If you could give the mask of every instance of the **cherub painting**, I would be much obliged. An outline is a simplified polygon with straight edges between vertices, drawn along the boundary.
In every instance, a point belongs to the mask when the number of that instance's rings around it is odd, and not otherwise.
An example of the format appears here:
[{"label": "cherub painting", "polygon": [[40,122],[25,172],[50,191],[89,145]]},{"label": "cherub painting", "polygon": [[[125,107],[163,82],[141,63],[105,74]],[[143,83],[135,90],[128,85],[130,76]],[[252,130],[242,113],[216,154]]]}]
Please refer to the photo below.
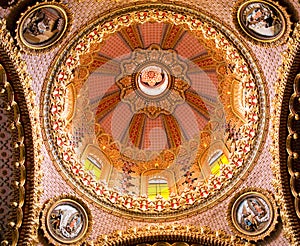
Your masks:
[{"label": "cherub painting", "polygon": [[269,37],[273,37],[275,36],[281,31],[282,27],[282,22],[280,18],[279,13],[275,11],[272,7],[267,5],[268,4],[260,3],[254,3],[250,4],[244,9],[243,14],[243,20],[246,28],[250,29],[250,30],[259,35]]},{"label": "cherub painting", "polygon": [[26,14],[24,16],[22,20],[18,30],[18,34],[23,44],[32,48],[41,48],[46,47],[57,41],[61,37],[63,33],[66,29],[67,22],[66,15],[63,9],[55,5],[45,5],[43,6],[39,6],[34,8]]},{"label": "cherub painting", "polygon": [[59,237],[67,240],[75,238],[79,235],[82,230],[84,223],[83,218],[80,212],[74,207],[70,205],[64,204],[60,205],[58,205],[51,213],[50,218],[50,222],[51,230]]},{"label": "cherub painting", "polygon": [[238,211],[238,222],[240,226],[244,229],[249,232],[253,232],[260,231],[270,219],[269,213],[270,213],[269,209],[267,205],[263,200],[256,197],[250,197],[246,199],[240,204]]}]

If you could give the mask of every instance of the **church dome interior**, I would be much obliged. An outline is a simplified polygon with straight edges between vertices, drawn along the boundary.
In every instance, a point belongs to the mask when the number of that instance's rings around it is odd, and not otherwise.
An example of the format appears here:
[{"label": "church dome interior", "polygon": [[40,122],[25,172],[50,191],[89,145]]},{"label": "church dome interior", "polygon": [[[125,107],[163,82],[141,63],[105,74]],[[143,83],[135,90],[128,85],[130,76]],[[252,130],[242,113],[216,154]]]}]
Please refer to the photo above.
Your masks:
[{"label": "church dome interior", "polygon": [[300,170],[299,166],[300,60],[300,2],[295,0],[272,1],[266,0],[209,1],[205,0],[172,1],[104,0],[59,0],[55,1],[5,0],[0,3],[0,193],[0,245],[127,245],[150,246],[243,245],[298,245],[300,240]]}]

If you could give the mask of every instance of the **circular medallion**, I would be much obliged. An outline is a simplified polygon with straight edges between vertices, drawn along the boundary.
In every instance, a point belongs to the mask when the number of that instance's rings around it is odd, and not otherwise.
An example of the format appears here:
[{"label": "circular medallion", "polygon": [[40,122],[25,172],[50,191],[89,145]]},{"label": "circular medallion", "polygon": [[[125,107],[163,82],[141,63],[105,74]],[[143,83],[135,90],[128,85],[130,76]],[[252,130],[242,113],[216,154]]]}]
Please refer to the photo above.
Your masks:
[{"label": "circular medallion", "polygon": [[26,49],[36,50],[34,51],[42,50],[48,48],[59,41],[62,38],[66,31],[69,23],[68,15],[66,11],[62,5],[55,3],[42,3],[28,9],[22,16],[18,21],[17,36],[20,45]]},{"label": "circular medallion", "polygon": [[151,7],[140,5],[139,10],[128,8],[125,15],[118,11],[88,26],[58,59],[46,86],[43,105],[45,133],[49,150],[65,178],[81,192],[97,204],[109,210],[116,211],[125,216],[147,219],[155,218],[165,220],[203,209],[229,191],[247,171],[254,160],[265,131],[266,104],[263,84],[252,57],[239,54],[243,48],[229,31],[218,31],[221,25],[205,16],[192,11],[186,13],[179,7],[163,5],[163,10],[158,10],[155,4]]},{"label": "circular medallion", "polygon": [[253,41],[260,43],[279,43],[277,41],[284,41],[289,34],[290,30],[290,23],[285,9],[273,2],[265,1],[259,1],[252,0],[248,1],[244,1],[240,2],[236,5],[237,11],[237,21],[239,26],[246,35]]},{"label": "circular medallion", "polygon": [[243,190],[234,196],[229,206],[227,218],[231,227],[233,232],[242,237],[250,241],[255,241],[260,240],[269,235],[274,229],[277,222],[277,216],[278,216],[276,204],[274,199],[270,193],[264,190],[256,188],[248,188],[245,190]]},{"label": "circular medallion", "polygon": [[91,230],[91,216],[89,211],[85,205],[79,200],[77,198],[65,195],[65,196],[58,197],[54,198],[47,203],[43,211],[42,221],[42,225],[44,232],[46,236],[50,242],[56,245],[66,245],[64,244],[80,245],[85,239],[88,235]]}]

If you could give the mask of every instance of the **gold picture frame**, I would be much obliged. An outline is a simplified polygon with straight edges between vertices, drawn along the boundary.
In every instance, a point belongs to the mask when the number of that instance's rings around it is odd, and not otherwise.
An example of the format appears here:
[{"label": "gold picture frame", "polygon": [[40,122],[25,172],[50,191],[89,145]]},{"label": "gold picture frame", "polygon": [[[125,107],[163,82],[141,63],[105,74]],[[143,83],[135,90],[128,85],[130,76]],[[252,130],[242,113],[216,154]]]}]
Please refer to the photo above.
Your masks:
[{"label": "gold picture frame", "polygon": [[54,2],[46,2],[44,3],[39,3],[34,6],[29,8],[21,17],[17,23],[18,24],[16,32],[18,42],[22,48],[26,50],[37,51],[44,51],[54,47],[54,44],[58,44],[58,41],[62,39],[63,35],[67,32],[70,24],[70,15],[66,8],[61,4]]},{"label": "gold picture frame", "polygon": [[239,31],[244,34],[243,36],[250,41],[255,43],[255,44],[267,47],[274,45],[278,45],[284,43],[287,39],[291,30],[291,24],[288,13],[286,12],[285,8],[274,2],[266,0],[243,0],[237,2],[234,8],[233,17],[235,23]]},{"label": "gold picture frame", "polygon": [[49,242],[55,245],[64,245],[68,244],[77,245],[81,245],[86,239],[90,233],[92,228],[92,217],[90,211],[86,205],[79,199],[74,196],[68,195],[60,195],[62,196],[55,197],[45,204],[45,206],[42,212],[42,217],[41,222],[45,237],[49,240]]},{"label": "gold picture frame", "polygon": [[274,230],[277,223],[278,211],[275,200],[270,192],[266,190],[259,188],[249,187],[238,192],[232,199],[229,205],[227,213],[227,220],[232,231],[234,233],[238,236],[249,241],[256,241],[261,240],[270,235],[270,233]]}]

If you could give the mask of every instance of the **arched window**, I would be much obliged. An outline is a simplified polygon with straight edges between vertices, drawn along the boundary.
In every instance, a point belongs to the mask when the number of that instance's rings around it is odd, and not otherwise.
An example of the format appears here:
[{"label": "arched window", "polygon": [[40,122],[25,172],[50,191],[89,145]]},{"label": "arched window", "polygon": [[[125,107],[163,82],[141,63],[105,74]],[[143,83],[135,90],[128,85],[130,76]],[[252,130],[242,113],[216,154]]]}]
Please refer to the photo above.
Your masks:
[{"label": "arched window", "polygon": [[228,158],[227,157],[223,152],[222,150],[218,150],[210,157],[209,161],[209,165],[211,169],[212,174],[219,176],[220,174],[220,166],[223,164],[228,164],[229,162]]},{"label": "arched window", "polygon": [[85,170],[86,170],[92,174],[95,178],[96,180],[100,180],[102,168],[102,163],[98,163],[100,162],[96,160],[96,159],[89,155],[88,155],[84,162],[84,164]]},{"label": "arched window", "polygon": [[170,192],[167,180],[163,178],[159,177],[154,177],[148,180],[148,187],[147,192],[148,190],[148,195],[149,199],[154,200],[154,199],[159,193],[163,198],[167,199],[169,198]]}]

